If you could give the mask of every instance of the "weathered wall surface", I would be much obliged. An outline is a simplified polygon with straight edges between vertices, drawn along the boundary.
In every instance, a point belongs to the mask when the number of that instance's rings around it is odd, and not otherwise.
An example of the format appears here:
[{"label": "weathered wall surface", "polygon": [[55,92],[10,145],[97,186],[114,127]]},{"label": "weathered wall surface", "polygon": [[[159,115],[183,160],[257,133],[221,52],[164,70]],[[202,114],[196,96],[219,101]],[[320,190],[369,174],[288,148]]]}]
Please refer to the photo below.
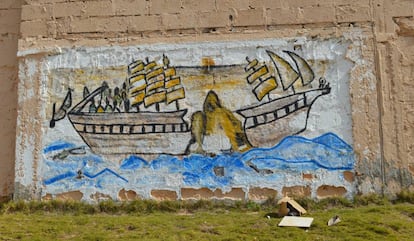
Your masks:
[{"label": "weathered wall surface", "polygon": [[[131,1],[125,0],[97,1],[31,0],[22,5],[21,37],[19,44],[20,67],[19,104],[16,156],[16,196],[22,198],[66,198],[72,196],[85,199],[113,198],[126,199],[136,196],[164,199],[203,197],[257,198],[286,192],[318,197],[374,192],[394,193],[403,188],[412,188],[413,165],[412,160],[413,114],[412,83],[413,2],[409,0],[389,1],[374,0],[356,1],[224,1]],[[219,65],[242,64],[241,57],[256,57],[265,62],[263,53],[252,50],[258,47],[278,54],[283,50],[293,51],[309,62],[312,70],[321,74],[325,62],[333,94],[350,95],[331,109],[317,109],[318,100],[309,115],[310,125],[302,135],[308,140],[330,132],[350,145],[355,155],[355,167],[330,173],[320,166],[312,171],[302,169],[291,177],[286,177],[286,167],[271,169],[273,173],[284,173],[286,180],[280,180],[270,185],[252,185],[253,178],[244,183],[231,182],[223,188],[209,185],[211,181],[201,185],[182,184],[179,177],[168,176],[161,182],[156,178],[174,172],[169,172],[140,176],[141,180],[152,176],[154,181],[134,180],[135,184],[142,183],[156,186],[155,190],[130,184],[117,187],[117,191],[109,191],[95,182],[86,187],[81,185],[94,177],[98,173],[110,173],[122,180],[130,181],[110,168],[86,163],[97,169],[72,173],[82,169],[74,165],[72,172],[66,170],[59,173],[49,161],[61,160],[47,151],[66,151],[55,146],[60,143],[52,143],[50,126],[51,104],[63,102],[65,88],[74,88],[74,104],[83,98],[79,91],[85,86],[94,90],[108,71],[102,68],[113,67],[125,68],[135,56],[124,54],[142,46],[143,52],[136,52],[136,58],[159,58],[166,51],[171,57],[171,65],[177,65],[190,61],[212,65],[214,60]],[[96,74],[98,70],[105,74],[91,82],[79,82],[74,73]],[[184,60],[178,58],[193,42],[202,52]],[[329,45],[329,41],[340,41],[347,48],[342,52]],[[134,158],[134,171],[153,171],[154,167],[141,167]],[[230,111],[238,109],[219,94]],[[255,171],[257,163],[246,161],[244,165]],[[239,45],[239,55],[225,51]],[[333,65],[330,54],[342,56]],[[78,135],[65,133],[66,140]],[[237,61],[224,60],[220,53]],[[206,47],[208,43],[216,43],[218,47]],[[277,43],[261,45],[262,40]],[[104,64],[100,59],[111,62],[111,66]],[[192,108],[195,98],[186,105]],[[198,102],[203,103],[205,96],[200,96]],[[56,176],[45,176],[52,170]],[[257,180],[264,176],[259,170]],[[219,167],[214,174],[222,175]],[[331,139],[330,145],[339,144]],[[59,165],[66,164],[63,157]],[[329,182],[323,183],[327,175]],[[154,183],[165,183],[160,187]],[[77,181],[69,184],[67,180]]]},{"label": "weathered wall surface", "polygon": [[0,134],[1,138],[0,143],[0,200],[3,198],[10,198],[13,191],[14,174],[15,146],[15,139],[17,95],[17,68],[18,64],[17,55],[17,44],[19,36],[20,16],[20,1],[8,0],[0,1],[0,50],[1,54],[0,61],[0,81],[1,85],[0,92],[2,97],[2,101],[0,105],[0,111],[1,115],[0,122]]}]

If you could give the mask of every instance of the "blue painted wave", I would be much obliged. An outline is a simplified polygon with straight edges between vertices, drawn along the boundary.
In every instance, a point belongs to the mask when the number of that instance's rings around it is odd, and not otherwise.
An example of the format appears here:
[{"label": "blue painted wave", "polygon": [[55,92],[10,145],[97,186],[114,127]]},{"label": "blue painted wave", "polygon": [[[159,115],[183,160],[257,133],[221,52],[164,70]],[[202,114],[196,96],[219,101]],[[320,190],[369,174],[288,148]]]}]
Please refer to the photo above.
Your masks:
[{"label": "blue painted wave", "polygon": [[258,168],[271,169],[290,169],[299,171],[308,170],[314,170],[319,168],[323,168],[329,170],[351,170],[354,166],[354,154],[352,148],[337,136],[332,133],[328,133],[314,139],[309,139],[298,136],[290,136],[285,138],[277,145],[271,148],[256,148],[244,153],[241,159],[244,163],[249,162],[256,164]]},{"label": "blue painted wave", "polygon": [[44,154],[54,151],[61,150],[69,148],[72,148],[76,146],[74,144],[63,141],[57,141],[52,144],[44,148],[43,153],[46,153]]},{"label": "blue painted wave", "polygon": [[[52,160],[50,152],[75,147],[72,143],[55,142],[44,149],[47,178],[43,181],[45,185],[65,185],[70,187],[93,186],[100,188],[113,185],[123,186],[127,183],[135,187],[145,187],[149,185],[158,185],[162,186],[169,185],[168,176],[172,177],[174,185],[181,185],[192,187],[223,188],[243,185],[247,186],[263,182],[273,183],[283,177],[283,173],[299,173],[321,169],[331,171],[352,170],[354,166],[354,155],[352,147],[336,135],[332,133],[327,133],[314,139],[310,139],[298,136],[290,136],[285,138],[276,146],[269,148],[254,148],[244,153],[230,153],[220,154],[213,157],[193,154],[180,159],[171,155],[161,155],[153,160],[148,161],[136,155],[132,155],[122,160],[120,164],[108,161],[102,157],[89,153],[82,155],[71,155],[63,160]],[[84,179],[78,179],[76,172],[81,169]]]}]

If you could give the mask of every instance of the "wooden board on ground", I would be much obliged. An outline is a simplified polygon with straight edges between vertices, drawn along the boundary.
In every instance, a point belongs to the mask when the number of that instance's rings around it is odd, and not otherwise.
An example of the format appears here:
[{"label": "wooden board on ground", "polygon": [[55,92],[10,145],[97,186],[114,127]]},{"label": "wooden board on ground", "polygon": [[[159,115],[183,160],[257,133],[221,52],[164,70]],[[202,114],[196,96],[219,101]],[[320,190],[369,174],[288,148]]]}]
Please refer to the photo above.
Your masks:
[{"label": "wooden board on ground", "polygon": [[289,216],[285,216],[281,221],[278,226],[283,227],[298,227],[309,228],[311,225],[313,221],[313,218],[309,217],[301,217]]}]

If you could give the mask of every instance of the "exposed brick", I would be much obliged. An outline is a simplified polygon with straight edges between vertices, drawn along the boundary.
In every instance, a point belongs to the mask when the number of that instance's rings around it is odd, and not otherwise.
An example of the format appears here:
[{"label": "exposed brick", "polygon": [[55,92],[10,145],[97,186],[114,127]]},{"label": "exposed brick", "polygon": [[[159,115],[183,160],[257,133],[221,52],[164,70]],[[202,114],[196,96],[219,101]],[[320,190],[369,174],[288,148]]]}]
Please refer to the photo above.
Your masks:
[{"label": "exposed brick", "polygon": [[346,191],[345,187],[339,187],[327,185],[323,185],[317,188],[317,195],[319,198],[334,197],[338,197],[342,196],[347,193],[347,189]]},{"label": "exposed brick", "polygon": [[335,6],[336,20],[338,23],[345,22],[361,22],[370,21],[374,18],[372,18],[371,9],[368,7],[361,7],[346,5]]},{"label": "exposed brick", "polygon": [[222,0],[216,0],[217,11],[218,10],[227,10],[232,9],[241,10],[245,10],[249,9],[249,0],[240,0],[236,1]]},{"label": "exposed brick", "polygon": [[143,199],[135,192],[136,191],[130,190],[121,189],[118,194],[118,199],[121,201],[130,201]]},{"label": "exposed brick", "polygon": [[270,198],[275,198],[277,195],[277,191],[273,189],[268,188],[264,188],[254,187],[249,189],[249,193],[248,194],[249,200],[262,201],[266,200]]},{"label": "exposed brick", "polygon": [[155,199],[160,201],[167,200],[177,200],[178,196],[176,192],[175,191],[165,190],[152,190],[151,192],[151,196]]},{"label": "exposed brick", "polygon": [[344,171],[343,174],[345,180],[351,183],[355,182],[354,181],[354,173],[350,171]]},{"label": "exposed brick", "polygon": [[205,0],[201,1],[187,0],[183,0],[183,7],[185,11],[205,12],[211,12],[216,10],[215,1],[216,0]]},{"label": "exposed brick", "polygon": [[244,10],[238,11],[237,16],[235,17],[233,25],[236,26],[252,26],[265,25],[264,11],[261,9],[254,9],[252,10]]},{"label": "exposed brick", "polygon": [[151,0],[151,4],[149,10],[150,14],[173,13],[179,13],[182,9],[181,0]]},{"label": "exposed brick", "polygon": [[215,196],[218,196],[216,197],[225,199],[240,200],[244,200],[245,198],[245,192],[240,188],[232,188],[230,192],[224,193],[220,191],[220,193],[217,192],[220,190],[215,190]]},{"label": "exposed brick", "polygon": [[297,8],[285,9],[280,8],[278,9],[271,9],[266,11],[266,17],[268,26],[269,25],[277,25],[294,24],[298,24],[302,22],[299,19],[299,11]]},{"label": "exposed brick", "polygon": [[91,17],[86,19],[74,19],[70,24],[71,28],[68,33],[80,33],[101,32],[126,32],[129,24],[131,24],[129,17],[118,17],[98,18]]},{"label": "exposed brick", "polygon": [[113,15],[112,4],[113,3],[109,0],[102,0],[98,1],[86,1],[83,9],[82,10],[85,16],[109,16]]},{"label": "exposed brick", "polygon": [[303,179],[308,180],[312,180],[313,178],[313,174],[309,173],[303,173],[302,176]]},{"label": "exposed brick", "polygon": [[56,195],[55,198],[55,199],[65,201],[69,200],[80,201],[82,198],[83,197],[83,193],[79,191],[72,191],[68,192],[62,193]]},{"label": "exposed brick", "polygon": [[392,4],[391,12],[391,16],[394,17],[399,17],[403,16],[412,17],[414,16],[414,1],[406,1],[404,2],[396,2]]},{"label": "exposed brick", "polygon": [[413,175],[414,177],[414,164],[409,164],[408,167],[409,172],[410,170],[411,175]]},{"label": "exposed brick", "polygon": [[31,5],[41,4],[48,3],[54,3],[67,2],[71,0],[24,0],[25,3]]},{"label": "exposed brick", "polygon": [[58,3],[53,5],[53,9],[54,17],[57,18],[65,17],[70,16],[72,17],[81,16],[82,14],[83,3],[81,2],[66,2],[64,3]]},{"label": "exposed brick", "polygon": [[334,4],[337,6],[341,5],[345,5],[362,6],[369,7],[370,5],[371,0],[334,0]]},{"label": "exposed brick", "polygon": [[283,7],[282,1],[283,2],[285,1],[283,0],[250,0],[249,5],[250,8],[257,9],[278,9]]},{"label": "exposed brick", "polygon": [[245,198],[245,192],[240,188],[233,188],[230,192],[224,193],[220,189],[216,189],[214,192],[207,188],[196,189],[190,188],[182,188],[181,191],[181,196],[183,200],[190,199],[223,199],[240,200],[244,200]]},{"label": "exposed brick", "polygon": [[26,21],[21,23],[20,28],[21,35],[23,38],[26,37],[42,36],[46,36],[48,35],[48,31],[47,22],[45,21],[39,20],[35,20],[37,21]]},{"label": "exposed brick", "polygon": [[113,8],[114,13],[117,15],[142,15],[147,14],[149,13],[148,9],[149,9],[148,5],[148,1],[125,0],[112,0]]},{"label": "exposed brick", "polygon": [[112,200],[111,196],[107,194],[99,193],[101,192],[97,192],[95,193],[90,195],[90,198],[96,201],[111,200]]},{"label": "exposed brick", "polygon": [[164,30],[182,29],[195,28],[196,26],[195,22],[196,18],[194,14],[162,14],[164,15],[161,15],[162,26],[166,29]]},{"label": "exposed brick", "polygon": [[21,8],[22,2],[24,0],[1,0],[0,3],[0,9],[10,9]]},{"label": "exposed brick", "polygon": [[229,26],[229,17],[230,13],[225,11],[221,11],[219,12],[211,12],[207,13],[203,12],[196,15],[197,16],[196,27],[205,28],[224,27]]},{"label": "exposed brick", "polygon": [[190,199],[211,199],[214,195],[214,194],[210,189],[206,188],[195,189],[193,188],[182,188],[181,191],[181,197],[183,200]]},{"label": "exposed brick", "polygon": [[161,16],[157,16],[153,15],[154,16],[134,16],[128,17],[128,25],[127,27],[128,31],[139,31],[137,32],[145,31],[149,31],[160,30],[161,28]]},{"label": "exposed brick", "polygon": [[48,193],[40,199],[44,200],[42,201],[49,201],[53,200],[53,196],[49,193]]},{"label": "exposed brick", "polygon": [[311,187],[309,186],[293,186],[289,187],[283,187],[282,190],[282,194],[283,196],[298,197],[309,197],[311,194]]},{"label": "exposed brick", "polygon": [[12,9],[8,10],[0,10],[0,33],[7,33],[18,34],[19,32],[19,23],[20,15],[21,11],[18,9]]},{"label": "exposed brick", "polygon": [[53,16],[53,9],[52,5],[23,5],[21,11],[21,18],[23,21],[26,20],[32,20],[51,19]]},{"label": "exposed brick", "polygon": [[305,0],[307,1],[301,0],[290,0],[288,1],[284,1],[284,7],[291,8],[301,8],[312,7],[317,6],[315,7],[324,6],[333,6],[335,0],[322,0],[324,1],[318,0]]},{"label": "exposed brick", "polygon": [[315,23],[330,22],[334,22],[336,19],[335,12],[335,8],[332,6],[321,6],[315,7],[317,6],[313,7],[305,7],[300,9],[300,15],[303,20],[303,23]]}]

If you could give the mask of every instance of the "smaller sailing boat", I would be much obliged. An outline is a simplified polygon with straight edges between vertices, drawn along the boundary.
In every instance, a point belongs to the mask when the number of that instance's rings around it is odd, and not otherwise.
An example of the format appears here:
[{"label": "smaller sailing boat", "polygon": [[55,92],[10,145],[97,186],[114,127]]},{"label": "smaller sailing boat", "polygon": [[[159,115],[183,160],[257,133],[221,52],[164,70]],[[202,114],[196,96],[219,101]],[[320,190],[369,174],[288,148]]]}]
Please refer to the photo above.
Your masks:
[{"label": "smaller sailing boat", "polygon": [[[241,109],[236,112],[244,117],[244,127],[246,135],[249,141],[253,146],[270,147],[275,145],[285,136],[298,134],[306,130],[307,122],[310,110],[317,98],[330,93],[329,83],[321,78],[318,88],[313,88],[303,91],[296,91],[295,86],[299,83],[300,87],[308,86],[314,81],[315,76],[309,64],[301,57],[294,52],[284,51],[292,60],[294,67],[287,61],[273,52],[267,51],[275,70],[275,75],[272,75],[267,65],[255,59],[251,61],[247,58],[248,63],[244,69],[248,75],[246,79],[249,84],[253,86],[253,93],[260,102],[259,104]],[[272,99],[270,95],[272,91],[280,88],[285,94],[284,96]]]},{"label": "smaller sailing boat", "polygon": [[67,112],[71,106],[72,104],[72,100],[71,91],[73,91],[69,88],[66,96],[62,104],[56,112],[56,103],[53,103],[52,112],[52,117],[50,121],[49,126],[50,128],[54,128],[57,121],[61,120],[64,118],[65,118]]},{"label": "smaller sailing boat", "polygon": [[[176,75],[176,69],[170,66],[168,57],[163,56],[163,65],[147,59],[145,61],[137,60],[128,65],[128,76],[121,88],[115,88],[113,93],[105,82],[98,88],[84,97],[68,114],[70,121],[76,130],[93,152],[106,155],[123,154],[184,154],[187,143],[191,136],[188,124],[183,118],[187,112],[187,109],[180,109],[178,101],[185,98],[185,92],[180,77]],[[175,103],[175,108],[163,109],[161,105],[165,107]],[[98,107],[94,103],[99,103]]]}]

